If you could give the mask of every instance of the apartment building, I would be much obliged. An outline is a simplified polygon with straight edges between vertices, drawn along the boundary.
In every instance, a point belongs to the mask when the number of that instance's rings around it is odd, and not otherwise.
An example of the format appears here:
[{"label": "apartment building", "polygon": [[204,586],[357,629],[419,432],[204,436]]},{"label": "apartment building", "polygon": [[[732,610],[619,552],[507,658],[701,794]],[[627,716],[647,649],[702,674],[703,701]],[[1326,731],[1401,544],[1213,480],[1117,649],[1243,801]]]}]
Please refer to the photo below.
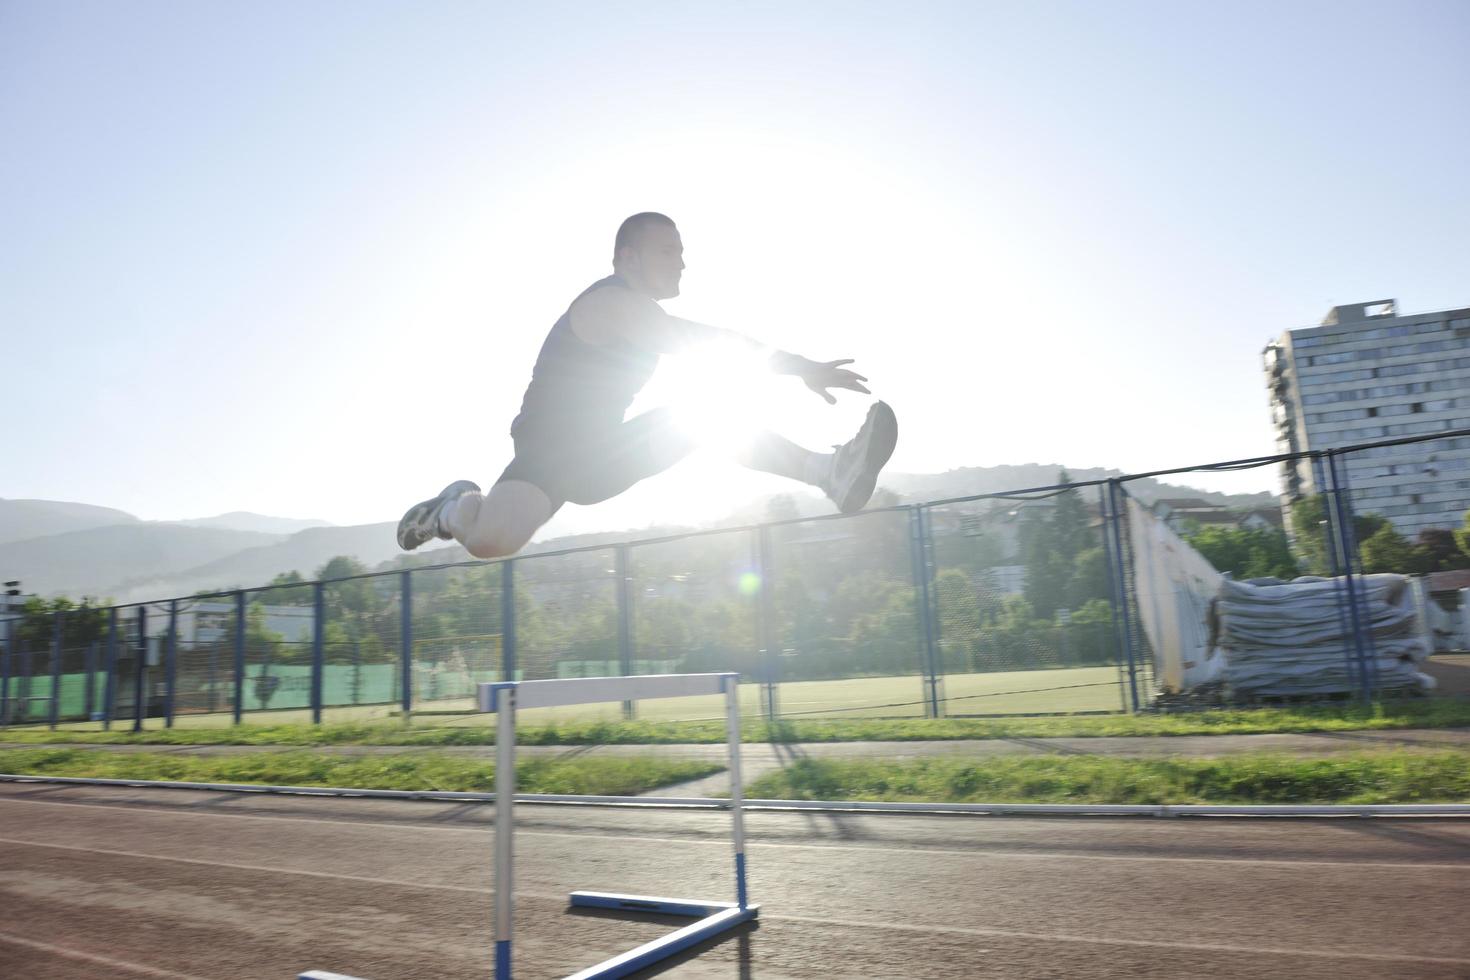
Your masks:
[{"label": "apartment building", "polygon": [[[1299,452],[1343,447],[1380,440],[1470,429],[1470,308],[1400,315],[1394,299],[1334,307],[1319,326],[1289,330],[1262,351],[1272,411],[1280,451]],[[1459,527],[1470,504],[1470,436],[1354,452],[1346,460],[1355,512],[1383,514],[1408,538],[1429,527]],[[1309,461],[1283,466],[1282,495],[1286,504],[1320,489]]]}]

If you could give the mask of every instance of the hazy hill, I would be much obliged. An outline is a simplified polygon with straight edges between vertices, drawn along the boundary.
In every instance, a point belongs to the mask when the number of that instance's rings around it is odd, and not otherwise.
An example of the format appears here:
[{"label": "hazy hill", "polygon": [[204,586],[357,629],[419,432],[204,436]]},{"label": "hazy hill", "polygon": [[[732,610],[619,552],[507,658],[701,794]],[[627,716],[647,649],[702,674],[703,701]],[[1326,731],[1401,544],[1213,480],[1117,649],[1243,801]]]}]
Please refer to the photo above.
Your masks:
[{"label": "hazy hill", "polygon": [[334,526],[329,522],[315,519],[301,519],[274,517],[239,511],[210,517],[173,522],[187,526],[224,529],[283,535],[290,535],[309,528]]},{"label": "hazy hill", "polygon": [[[120,593],[133,601],[186,595],[202,590],[265,585],[278,574],[296,571],[309,578],[332,557],[344,555],[354,556],[370,568],[402,554],[395,541],[395,522],[359,526],[310,528],[284,538],[275,538],[227,555],[216,556],[205,563],[181,563],[164,573],[143,577],[131,577],[119,585]],[[458,555],[446,560],[461,560],[465,553],[456,548]]]},{"label": "hazy hill", "polygon": [[[279,574],[296,571],[309,578],[331,558],[345,554],[356,558],[369,568],[406,558],[396,546],[393,523],[338,527],[318,521],[272,517],[240,512],[174,523],[143,522],[123,512],[89,505],[39,501],[0,500],[0,579],[20,578],[27,593],[106,596],[122,601],[171,598],[203,590],[261,586]],[[1055,464],[962,468],[938,474],[885,474],[881,485],[908,503],[1050,485],[1062,467]],[[751,502],[709,526],[740,526],[767,520],[777,513],[806,516],[830,513],[830,503],[805,488],[793,487],[793,493]],[[1196,497],[1238,508],[1276,506],[1270,493],[1228,495],[1149,480],[1129,482],[1129,491],[1148,503],[1160,497]],[[677,532],[678,528],[652,527],[571,536],[532,543],[526,553],[605,544]],[[445,546],[415,553],[409,564],[461,561],[470,557],[458,546]],[[1067,470],[1074,480],[1091,480],[1121,475],[1111,469],[1081,468]],[[26,540],[5,539],[6,532],[26,534]]]},{"label": "hazy hill", "polygon": [[0,579],[21,579],[25,593],[124,598],[117,590],[120,584],[130,579],[170,573],[279,539],[275,536],[250,532],[190,527],[166,523],[134,522],[0,544]]},{"label": "hazy hill", "polygon": [[0,499],[0,544],[111,525],[140,523],[136,517],[121,510],[78,503],[29,499]]},{"label": "hazy hill", "polygon": [[[902,495],[907,503],[1017,490],[1054,484],[1060,471],[1065,468],[1072,482],[1106,479],[1124,475],[1121,471],[1102,468],[1071,468],[1056,464],[1021,464],[989,467],[961,468],[938,474],[884,474],[879,484]],[[1148,504],[1159,498],[1193,497],[1231,507],[1246,508],[1277,506],[1277,497],[1269,492],[1246,494],[1227,494],[1176,484],[1163,483],[1153,478],[1127,482],[1128,492]]]}]

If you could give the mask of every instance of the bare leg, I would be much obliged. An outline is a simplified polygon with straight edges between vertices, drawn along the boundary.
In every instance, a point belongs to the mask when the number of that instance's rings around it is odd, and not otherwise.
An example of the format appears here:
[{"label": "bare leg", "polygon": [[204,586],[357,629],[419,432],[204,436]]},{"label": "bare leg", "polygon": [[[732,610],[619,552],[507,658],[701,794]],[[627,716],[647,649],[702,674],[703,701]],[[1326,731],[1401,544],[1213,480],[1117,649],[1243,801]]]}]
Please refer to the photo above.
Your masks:
[{"label": "bare leg", "polygon": [[495,484],[487,494],[469,493],[458,498],[445,508],[441,523],[474,557],[484,559],[513,555],[527,543],[538,529],[550,519],[555,509],[551,500],[539,487],[525,481],[509,480]]},{"label": "bare leg", "polygon": [[766,431],[759,434],[737,453],[736,459],[746,467],[796,480],[826,490],[834,454],[810,451],[773,432]]},{"label": "bare leg", "polygon": [[748,467],[797,480],[819,488],[845,513],[855,512],[867,504],[876,486],[877,476],[892,454],[897,438],[897,422],[891,407],[879,400],[871,406],[863,425],[855,436],[832,454],[817,453],[805,449],[785,438],[770,432],[760,433],[737,458]]}]

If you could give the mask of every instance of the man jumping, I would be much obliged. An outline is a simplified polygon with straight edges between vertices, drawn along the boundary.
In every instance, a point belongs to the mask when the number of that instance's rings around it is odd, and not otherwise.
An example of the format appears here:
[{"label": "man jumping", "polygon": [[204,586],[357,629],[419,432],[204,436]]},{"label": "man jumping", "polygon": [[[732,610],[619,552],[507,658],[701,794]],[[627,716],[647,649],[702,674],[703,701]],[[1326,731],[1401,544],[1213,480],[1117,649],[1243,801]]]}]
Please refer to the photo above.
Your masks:
[{"label": "man jumping", "polygon": [[[684,263],[681,238],[671,218],[649,211],[626,218],[616,235],[612,275],[587,288],[554,325],[541,349],[520,411],[511,428],[516,455],[487,495],[473,481],[455,481],[435,497],[411,507],[398,524],[397,541],[404,550],[412,550],[432,539],[456,540],[478,559],[515,555],[565,502],[587,505],[613,498],[643,479],[663,471],[693,451],[693,441],[675,425],[669,409],[655,409],[625,421],[624,412],[651,377],[662,353],[676,353],[712,341],[730,342],[766,355],[772,371],[797,377],[830,404],[836,401],[829,388],[869,393],[863,377],[844,367],[851,359],[821,362],[765,347],[738,333],[670,316],[656,302],[677,296]],[[860,510],[872,496],[878,473],[894,451],[897,421],[888,404],[877,401],[854,438],[831,453],[811,452],[772,432],[761,433],[737,454],[742,465],[817,486],[845,513]]]}]

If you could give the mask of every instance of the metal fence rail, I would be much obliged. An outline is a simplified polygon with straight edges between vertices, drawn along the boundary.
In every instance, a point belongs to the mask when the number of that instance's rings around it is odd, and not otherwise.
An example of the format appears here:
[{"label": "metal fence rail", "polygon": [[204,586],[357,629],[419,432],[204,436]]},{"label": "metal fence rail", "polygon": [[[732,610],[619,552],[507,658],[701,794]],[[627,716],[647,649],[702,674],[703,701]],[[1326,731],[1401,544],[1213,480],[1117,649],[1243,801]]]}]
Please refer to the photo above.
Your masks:
[{"label": "metal fence rail", "polygon": [[[858,514],[787,520],[482,561],[404,567],[391,571],[0,620],[0,725],[90,722],[141,729],[150,718],[168,727],[184,719],[239,724],[246,720],[349,721],[377,716],[468,712],[476,684],[494,680],[738,670],[744,683],[744,711],[766,717],[938,716],[1148,710],[1159,685],[1157,656],[1140,624],[1138,556],[1129,526],[1130,486],[1145,478],[1289,465],[1312,475],[1316,524],[1291,530],[1302,570],[1335,576],[1347,667],[1363,700],[1383,694],[1364,579],[1364,535],[1379,534],[1392,516],[1371,516],[1385,496],[1383,475],[1405,465],[1465,470],[1464,479],[1437,480],[1433,505],[1470,504],[1470,429],[1319,451],[1260,457],[868,510]],[[719,711],[695,699],[604,706],[599,718],[688,719],[715,717]],[[546,708],[546,722],[568,717]]]}]

